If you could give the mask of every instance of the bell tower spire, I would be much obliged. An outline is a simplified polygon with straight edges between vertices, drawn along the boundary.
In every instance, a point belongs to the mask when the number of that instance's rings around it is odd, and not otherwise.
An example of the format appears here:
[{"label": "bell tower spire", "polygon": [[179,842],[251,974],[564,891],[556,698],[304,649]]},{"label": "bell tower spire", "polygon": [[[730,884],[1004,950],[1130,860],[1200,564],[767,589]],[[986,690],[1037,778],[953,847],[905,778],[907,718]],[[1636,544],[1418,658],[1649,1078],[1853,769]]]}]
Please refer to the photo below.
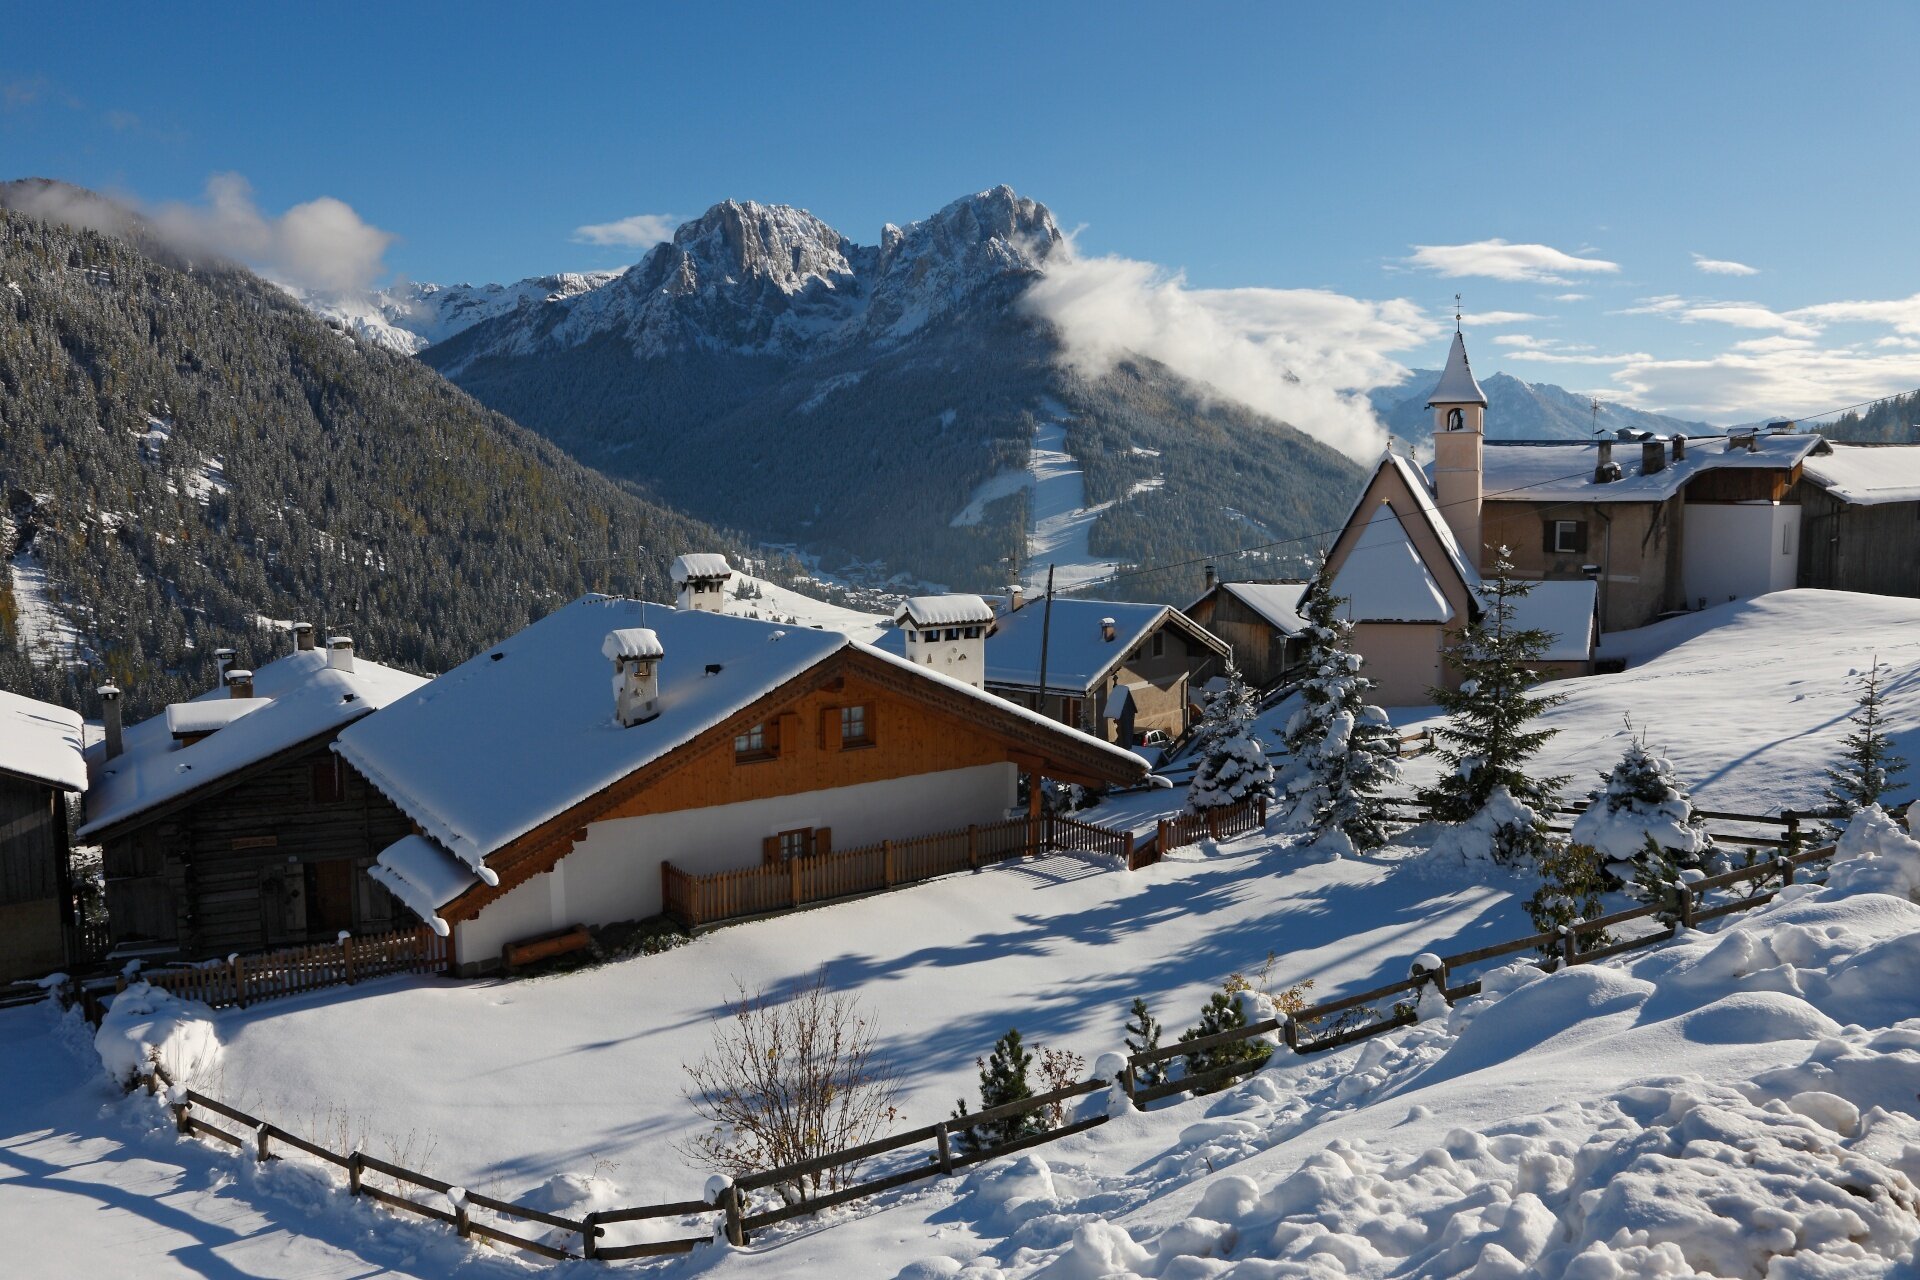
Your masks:
[{"label": "bell tower spire", "polygon": [[1459,542],[1464,556],[1477,568],[1482,560],[1481,509],[1482,502],[1484,421],[1487,399],[1470,368],[1460,324],[1459,301],[1456,295],[1456,330],[1443,372],[1427,404],[1434,412],[1434,478],[1436,505]]}]

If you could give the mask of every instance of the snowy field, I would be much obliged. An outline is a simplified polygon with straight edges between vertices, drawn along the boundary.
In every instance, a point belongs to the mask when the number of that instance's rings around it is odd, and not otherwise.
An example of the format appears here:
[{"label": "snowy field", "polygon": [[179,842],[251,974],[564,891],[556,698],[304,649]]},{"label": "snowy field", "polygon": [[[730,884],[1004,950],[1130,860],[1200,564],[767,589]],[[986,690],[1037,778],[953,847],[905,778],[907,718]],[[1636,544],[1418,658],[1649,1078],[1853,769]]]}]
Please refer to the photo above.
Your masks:
[{"label": "snowy field", "polygon": [[[1450,1013],[1326,1057],[1286,1061],[1243,1084],[829,1216],[776,1229],[746,1251],[703,1250],[667,1272],[969,1280],[1327,1276],[1913,1276],[1920,1225],[1920,986],[1920,848],[1891,837],[1852,850],[1831,888],[1797,887],[1774,906],[1633,956],[1546,977],[1516,966]],[[1258,969],[1271,949],[1275,987],[1313,975],[1323,998],[1400,979],[1414,953],[1463,949],[1523,933],[1529,878],[1402,854],[1329,862],[1259,835],[1130,874],[1066,855],[999,867],[883,896],[716,931],[677,951],[520,983],[396,979],[219,1014],[207,1091],[291,1128],[366,1134],[366,1148],[493,1194],[519,1198],[557,1174],[599,1175],[628,1203],[696,1195],[704,1179],[671,1148],[693,1123],[680,1083],[735,984],[782,989],[823,967],[833,988],[857,992],[906,1078],[903,1125],[939,1119],[976,1086],[974,1062],[1008,1026],[1088,1059],[1119,1048],[1127,1002],[1143,994],[1173,1036],[1229,971]],[[28,1082],[0,1102],[0,1231],[47,1242],[27,1274],[99,1274],[103,1258],[152,1258],[140,1275],[504,1274],[524,1266],[323,1192],[296,1166],[254,1171],[219,1152],[174,1143],[144,1100],[117,1103],[42,1009],[0,1012],[0,1050]],[[1621,753],[1628,710],[1706,805],[1763,811],[1813,803],[1853,706],[1847,677],[1877,657],[1896,668],[1887,708],[1905,754],[1920,757],[1920,602],[1796,590],[1618,636],[1634,664],[1625,674],[1566,682],[1545,761],[1582,794]],[[1090,813],[1092,819],[1145,828],[1179,793],[1146,791]]]}]

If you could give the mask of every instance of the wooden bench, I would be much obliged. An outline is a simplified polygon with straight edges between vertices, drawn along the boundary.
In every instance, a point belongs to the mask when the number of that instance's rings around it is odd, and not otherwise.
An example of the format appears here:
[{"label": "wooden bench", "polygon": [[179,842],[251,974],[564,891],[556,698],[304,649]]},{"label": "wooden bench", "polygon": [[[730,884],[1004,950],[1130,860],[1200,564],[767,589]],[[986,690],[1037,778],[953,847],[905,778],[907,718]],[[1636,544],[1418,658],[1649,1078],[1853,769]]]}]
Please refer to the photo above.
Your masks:
[{"label": "wooden bench", "polygon": [[590,946],[591,938],[585,925],[577,925],[568,929],[542,934],[508,943],[502,949],[502,959],[505,969],[511,971],[524,964],[585,949]]}]

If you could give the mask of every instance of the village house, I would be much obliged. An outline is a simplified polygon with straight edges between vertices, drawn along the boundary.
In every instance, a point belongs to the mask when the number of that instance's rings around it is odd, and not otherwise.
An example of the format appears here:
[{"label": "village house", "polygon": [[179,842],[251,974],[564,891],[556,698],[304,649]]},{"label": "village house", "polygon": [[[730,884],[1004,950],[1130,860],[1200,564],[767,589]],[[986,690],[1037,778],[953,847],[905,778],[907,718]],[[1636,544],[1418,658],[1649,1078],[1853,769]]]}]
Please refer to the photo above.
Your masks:
[{"label": "village house", "polygon": [[89,751],[91,780],[81,838],[102,846],[111,939],[120,950],[198,958],[382,930],[396,923],[396,903],[363,874],[379,851],[409,830],[407,818],[328,749],[341,729],[422,687],[424,679],[356,657],[351,639],[339,636],[316,648],[311,625],[296,626],[295,651],[252,672],[234,668],[223,651],[222,687],[121,731],[117,691],[102,690],[107,740]]},{"label": "village house", "polygon": [[440,678],[427,689],[342,732],[335,750],[403,810],[418,832],[386,847],[370,874],[449,940],[455,966],[467,973],[494,966],[507,944],[565,928],[646,919],[665,911],[669,876],[702,876],[1017,817],[1021,775],[1101,786],[1137,783],[1147,770],[1141,758],[1011,705],[943,672],[831,632],[591,594],[564,607]]},{"label": "village house", "polygon": [[1207,566],[1205,591],[1181,612],[1231,647],[1235,663],[1251,686],[1262,689],[1273,688],[1296,671],[1306,653],[1305,622],[1299,611],[1310,584],[1304,581],[1277,580],[1217,581],[1213,566]]},{"label": "village house", "polygon": [[1792,495],[1802,510],[1798,585],[1908,597],[1920,596],[1920,445],[1855,445],[1824,441],[1804,459],[1801,478]]},{"label": "village house", "polygon": [[[1001,605],[985,635],[983,686],[988,692],[1107,741],[1127,746],[1152,729],[1177,737],[1186,732],[1200,714],[1204,686],[1225,672],[1231,653],[1226,644],[1180,612],[1166,605],[1067,598],[1027,602],[1018,590],[992,603]],[[905,655],[910,627],[903,627],[876,642],[891,652]],[[1040,697],[1043,647],[1045,663],[1045,698]],[[988,606],[980,597],[959,597]]]},{"label": "village house", "polygon": [[75,952],[77,922],[71,881],[68,812],[69,797],[86,789],[87,780],[82,751],[82,722],[78,713],[0,690],[0,984],[61,969]]}]

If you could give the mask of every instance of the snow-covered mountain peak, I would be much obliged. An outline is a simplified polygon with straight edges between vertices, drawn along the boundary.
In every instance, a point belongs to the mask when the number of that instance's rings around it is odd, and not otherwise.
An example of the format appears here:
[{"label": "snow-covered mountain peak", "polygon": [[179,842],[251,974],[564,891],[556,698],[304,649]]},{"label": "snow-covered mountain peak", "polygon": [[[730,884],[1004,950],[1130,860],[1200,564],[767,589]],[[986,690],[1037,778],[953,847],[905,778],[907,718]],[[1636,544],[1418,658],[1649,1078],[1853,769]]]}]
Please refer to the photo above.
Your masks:
[{"label": "snow-covered mountain peak", "polygon": [[855,272],[846,255],[852,244],[842,235],[809,212],[786,205],[771,205],[728,199],[678,228],[672,241],[649,256],[671,259],[676,269],[669,278],[680,293],[711,284],[735,284],[763,278],[790,295],[804,289],[813,278],[831,283]]}]

